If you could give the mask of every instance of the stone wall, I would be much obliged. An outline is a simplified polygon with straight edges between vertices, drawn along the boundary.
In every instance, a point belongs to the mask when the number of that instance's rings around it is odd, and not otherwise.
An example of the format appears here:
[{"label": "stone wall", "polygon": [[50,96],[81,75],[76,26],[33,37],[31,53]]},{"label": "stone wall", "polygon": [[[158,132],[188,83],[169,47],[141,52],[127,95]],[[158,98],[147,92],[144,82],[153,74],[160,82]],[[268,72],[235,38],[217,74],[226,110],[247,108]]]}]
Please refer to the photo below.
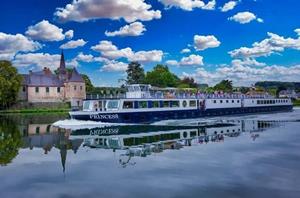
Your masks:
[{"label": "stone wall", "polygon": [[46,89],[46,87],[39,87],[39,91],[37,93],[36,91],[36,87],[28,87],[27,92],[28,98],[28,102],[62,102],[64,99],[64,87],[60,87],[60,92],[58,92],[57,87],[49,87],[49,91],[47,94]]},{"label": "stone wall", "polygon": [[80,99],[85,99],[86,95],[86,92],[85,83],[75,82],[67,82],[69,83],[65,83],[65,98],[69,100],[73,98]]}]

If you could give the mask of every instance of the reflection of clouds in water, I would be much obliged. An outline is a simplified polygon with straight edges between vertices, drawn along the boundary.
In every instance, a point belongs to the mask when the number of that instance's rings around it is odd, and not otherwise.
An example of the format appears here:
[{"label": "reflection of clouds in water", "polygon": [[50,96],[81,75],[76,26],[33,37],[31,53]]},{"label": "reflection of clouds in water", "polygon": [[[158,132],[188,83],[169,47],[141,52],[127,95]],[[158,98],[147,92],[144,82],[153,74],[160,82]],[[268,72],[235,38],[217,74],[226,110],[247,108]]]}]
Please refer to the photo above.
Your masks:
[{"label": "reflection of clouds in water", "polygon": [[11,165],[1,169],[0,176],[1,180],[0,197],[61,197],[65,196],[78,197],[86,196],[93,197],[151,197],[155,196],[178,197],[220,196],[224,197],[243,196],[255,197],[262,196],[285,197],[298,190],[300,173],[297,169],[300,165],[299,155],[300,137],[296,129],[299,127],[299,123],[288,123],[284,127],[272,128],[260,134],[260,138],[253,142],[249,133],[245,133],[237,138],[227,138],[224,143],[212,143],[204,145],[197,145],[179,150],[166,150],[162,153],[150,155],[145,158],[135,158],[136,165],[124,169],[119,166],[117,160],[118,150],[115,156],[111,150],[104,150],[90,149],[80,148],[76,154],[69,150],[66,166],[66,175],[64,179],[59,158],[59,151],[55,149],[44,156],[42,149],[26,150],[21,150],[20,154]]}]

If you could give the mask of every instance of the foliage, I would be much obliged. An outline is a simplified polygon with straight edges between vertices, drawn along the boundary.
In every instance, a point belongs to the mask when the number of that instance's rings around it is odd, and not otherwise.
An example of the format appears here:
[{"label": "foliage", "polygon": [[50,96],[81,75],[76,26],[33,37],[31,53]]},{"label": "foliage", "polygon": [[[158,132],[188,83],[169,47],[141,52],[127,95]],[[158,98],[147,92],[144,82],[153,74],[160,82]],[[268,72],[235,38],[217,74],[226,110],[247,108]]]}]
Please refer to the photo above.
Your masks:
[{"label": "foliage", "polygon": [[214,90],[219,91],[228,92],[232,92],[233,88],[232,83],[232,81],[228,80],[222,80],[222,81],[214,86]]},{"label": "foliage", "polygon": [[2,117],[0,119],[0,165],[4,166],[10,163],[18,154],[19,149],[22,145],[21,135],[15,122],[14,122],[10,119]]},{"label": "foliage", "polygon": [[141,65],[137,62],[130,62],[126,71],[127,73],[127,78],[126,83],[129,84],[140,84],[144,83],[145,76],[144,71],[144,70]]},{"label": "foliage", "polygon": [[198,86],[199,85],[195,82],[194,78],[190,77],[184,77],[180,82],[179,86],[177,87],[184,88],[197,88]]},{"label": "foliage", "polygon": [[158,65],[155,66],[152,71],[148,72],[147,73],[145,79],[145,83],[150,84],[153,86],[162,87],[177,87],[178,83],[179,85],[180,80],[176,75],[170,72],[168,66],[158,64]]},{"label": "foliage", "polygon": [[86,92],[89,93],[93,91],[94,89],[94,87],[89,77],[87,76],[89,75],[83,74],[82,73],[82,77],[85,82],[86,88]]},{"label": "foliage", "polygon": [[240,92],[243,94],[245,94],[250,91],[250,88],[248,87],[240,87]]},{"label": "foliage", "polygon": [[262,87],[267,90],[274,88],[278,89],[278,92],[282,90],[286,90],[290,89],[298,91],[300,91],[300,82],[288,82],[272,81],[262,81],[260,82],[256,82],[255,85],[257,87]]},{"label": "foliage", "polygon": [[0,109],[6,108],[10,106],[16,102],[20,88],[22,79],[22,76],[18,74],[17,70],[16,68],[12,66],[11,62],[7,61],[0,61]]}]

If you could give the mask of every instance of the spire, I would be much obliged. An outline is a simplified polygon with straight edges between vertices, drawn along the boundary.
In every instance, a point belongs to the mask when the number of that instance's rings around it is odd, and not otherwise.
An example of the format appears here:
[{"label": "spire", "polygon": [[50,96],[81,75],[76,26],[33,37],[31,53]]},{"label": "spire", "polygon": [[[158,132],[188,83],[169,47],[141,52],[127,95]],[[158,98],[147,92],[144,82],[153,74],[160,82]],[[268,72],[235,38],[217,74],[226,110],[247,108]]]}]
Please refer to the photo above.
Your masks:
[{"label": "spire", "polygon": [[61,70],[61,71],[66,69],[65,62],[65,60],[63,50],[62,50],[61,54],[60,65],[59,70]]}]

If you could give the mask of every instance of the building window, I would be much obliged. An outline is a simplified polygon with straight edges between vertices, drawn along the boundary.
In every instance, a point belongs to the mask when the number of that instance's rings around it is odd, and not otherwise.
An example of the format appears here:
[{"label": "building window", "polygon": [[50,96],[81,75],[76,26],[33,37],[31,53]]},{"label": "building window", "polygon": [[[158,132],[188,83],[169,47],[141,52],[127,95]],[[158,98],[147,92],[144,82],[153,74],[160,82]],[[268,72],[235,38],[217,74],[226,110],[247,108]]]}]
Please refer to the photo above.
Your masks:
[{"label": "building window", "polygon": [[35,87],[35,92],[38,93],[39,93],[39,87]]},{"label": "building window", "polygon": [[57,87],[57,93],[60,93],[61,90],[60,87]]},{"label": "building window", "polygon": [[26,92],[26,88],[27,87],[23,86],[23,92]]},{"label": "building window", "polygon": [[49,91],[49,87],[46,87],[46,93],[49,93],[50,89]]},{"label": "building window", "polygon": [[36,134],[39,134],[40,132],[40,127],[36,127]]},{"label": "building window", "polygon": [[77,86],[75,84],[74,88],[75,92],[77,90]]},{"label": "building window", "polygon": [[80,86],[80,90],[84,89],[82,88],[84,87]]}]

